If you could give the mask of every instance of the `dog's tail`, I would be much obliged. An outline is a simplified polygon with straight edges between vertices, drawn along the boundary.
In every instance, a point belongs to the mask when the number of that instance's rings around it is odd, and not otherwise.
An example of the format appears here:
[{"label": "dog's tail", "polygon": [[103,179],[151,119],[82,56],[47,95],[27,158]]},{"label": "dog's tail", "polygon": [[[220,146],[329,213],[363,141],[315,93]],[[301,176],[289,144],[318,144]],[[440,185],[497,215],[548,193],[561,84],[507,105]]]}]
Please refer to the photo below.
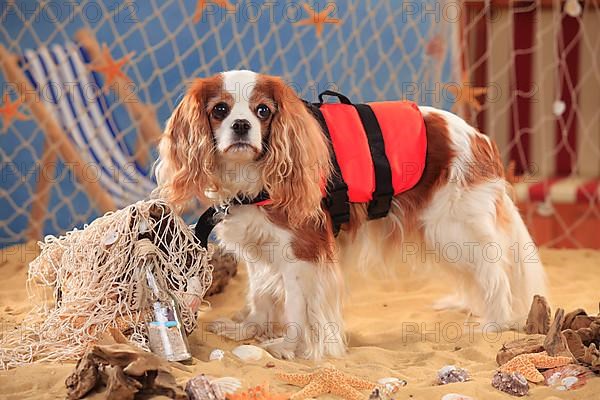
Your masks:
[{"label": "dog's tail", "polygon": [[511,237],[512,241],[509,254],[513,267],[509,273],[511,282],[513,305],[512,303],[513,315],[521,318],[526,316],[530,307],[534,295],[546,295],[546,276],[540,259],[538,249],[530,235],[526,226],[517,208],[507,194],[505,194],[504,202],[508,211],[509,217],[511,221],[512,231]]}]

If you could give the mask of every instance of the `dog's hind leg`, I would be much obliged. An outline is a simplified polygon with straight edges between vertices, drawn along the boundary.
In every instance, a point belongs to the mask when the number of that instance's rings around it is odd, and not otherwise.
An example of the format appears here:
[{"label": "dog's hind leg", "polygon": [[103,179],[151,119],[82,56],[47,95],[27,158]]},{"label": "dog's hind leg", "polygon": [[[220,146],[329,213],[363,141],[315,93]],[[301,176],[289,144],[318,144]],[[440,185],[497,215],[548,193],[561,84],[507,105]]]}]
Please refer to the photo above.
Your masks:
[{"label": "dog's hind leg", "polygon": [[423,213],[424,236],[428,247],[434,250],[441,262],[449,267],[452,274],[459,277],[467,275],[463,281],[464,285],[463,292],[469,296],[466,304],[473,312],[482,316],[486,322],[503,329],[509,327],[515,317],[512,307],[513,298],[510,275],[513,268],[510,258],[510,238],[499,222],[495,203],[489,199],[494,199],[503,194],[505,189],[503,179],[492,182],[487,182],[471,187],[467,190],[454,183],[449,184],[437,192],[429,207]]}]

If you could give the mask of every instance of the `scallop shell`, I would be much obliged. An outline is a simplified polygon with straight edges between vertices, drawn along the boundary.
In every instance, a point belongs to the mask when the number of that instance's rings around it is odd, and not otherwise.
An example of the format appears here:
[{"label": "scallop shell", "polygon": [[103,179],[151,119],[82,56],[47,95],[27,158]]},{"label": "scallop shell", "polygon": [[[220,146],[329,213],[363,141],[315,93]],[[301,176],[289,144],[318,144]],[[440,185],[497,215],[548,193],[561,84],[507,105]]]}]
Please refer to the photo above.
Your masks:
[{"label": "scallop shell", "polygon": [[545,383],[549,386],[553,387],[557,390],[572,390],[583,386],[587,383],[587,379],[593,375],[590,369],[584,366],[574,364],[570,364],[565,366],[551,369],[543,372],[545,379]]},{"label": "scallop shell", "polygon": [[240,380],[236,378],[232,377],[221,377],[223,378],[214,379],[210,381],[211,386],[215,392],[218,391],[224,395],[231,394],[237,391],[242,385]]},{"label": "scallop shell", "polygon": [[187,382],[185,390],[190,399],[191,400],[226,400],[226,396],[238,390],[241,386],[241,382],[239,379],[231,377],[225,377],[216,379],[202,374],[191,379]]},{"label": "scallop shell", "polygon": [[225,355],[224,351],[220,349],[215,349],[210,353],[209,358],[209,360],[212,361],[219,361],[223,359]]},{"label": "scallop shell", "polygon": [[185,390],[190,400],[225,400],[225,395],[219,390],[215,391],[213,387],[210,383],[209,378],[202,374],[189,380],[186,385]]},{"label": "scallop shell", "polygon": [[264,350],[256,346],[252,345],[242,345],[233,349],[232,352],[235,356],[244,361],[256,361],[260,360],[264,356],[265,352]]},{"label": "scallop shell", "polygon": [[494,375],[492,379],[492,386],[497,389],[511,395],[519,397],[527,395],[529,391],[529,385],[526,378],[521,374],[517,372],[509,373],[498,371]]},{"label": "scallop shell", "polygon": [[470,379],[468,371],[464,369],[457,367],[453,365],[448,365],[441,368],[438,372],[438,379],[437,383],[440,385],[443,385],[451,383],[464,382]]}]

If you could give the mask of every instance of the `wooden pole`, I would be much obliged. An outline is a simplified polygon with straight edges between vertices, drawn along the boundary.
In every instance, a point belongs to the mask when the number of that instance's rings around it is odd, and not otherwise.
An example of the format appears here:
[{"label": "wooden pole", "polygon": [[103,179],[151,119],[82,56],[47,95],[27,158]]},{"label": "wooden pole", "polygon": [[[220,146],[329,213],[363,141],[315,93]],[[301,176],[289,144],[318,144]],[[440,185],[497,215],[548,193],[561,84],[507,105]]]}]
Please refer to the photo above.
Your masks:
[{"label": "wooden pole", "polygon": [[[77,180],[86,190],[92,200],[96,202],[102,213],[116,209],[115,202],[108,193],[101,185],[96,176],[88,176],[86,169],[89,165],[81,158],[79,150],[73,145],[68,136],[54,119],[41,101],[36,91],[30,84],[18,64],[18,57],[10,53],[4,46],[0,44],[0,64],[4,71],[7,81],[11,82],[15,84],[19,93],[28,105],[37,121],[45,132],[49,141],[53,142],[64,160],[69,164]],[[32,94],[36,94],[32,100],[31,98]]]},{"label": "wooden pole", "polygon": [[[136,151],[134,156],[141,165],[146,165],[148,161],[149,148],[156,144],[162,133],[159,125],[156,120],[155,111],[153,107],[140,101],[132,87],[131,82],[120,77],[116,77],[115,80],[119,89],[118,95],[131,116],[139,128],[139,135],[137,139]],[[74,36],[79,43],[89,54],[93,62],[97,62],[101,61],[102,54],[100,46],[93,34],[89,30],[81,29]]]},{"label": "wooden pole", "polygon": [[47,214],[47,210],[49,203],[50,194],[51,194],[52,178],[55,174],[55,170],[57,157],[54,144],[47,136],[45,140],[43,153],[39,163],[39,167],[38,180],[35,194],[31,206],[28,235],[29,239],[34,240],[41,240],[43,232],[43,227]]}]

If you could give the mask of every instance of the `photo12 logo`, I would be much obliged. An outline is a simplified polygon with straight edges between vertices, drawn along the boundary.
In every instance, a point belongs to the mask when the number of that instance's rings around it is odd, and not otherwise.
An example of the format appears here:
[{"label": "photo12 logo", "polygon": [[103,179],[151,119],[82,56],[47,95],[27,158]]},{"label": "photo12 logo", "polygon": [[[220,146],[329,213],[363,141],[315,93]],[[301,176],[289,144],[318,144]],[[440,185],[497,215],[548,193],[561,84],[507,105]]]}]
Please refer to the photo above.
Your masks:
[{"label": "photo12 logo", "polygon": [[109,18],[116,23],[135,23],[139,22],[137,15],[139,4],[133,1],[117,2],[85,1],[48,1],[42,2],[29,1],[8,1],[0,3],[0,13],[3,23],[15,18],[25,21],[38,23],[42,22],[57,23],[71,23],[79,18],[89,23],[95,23]]}]

